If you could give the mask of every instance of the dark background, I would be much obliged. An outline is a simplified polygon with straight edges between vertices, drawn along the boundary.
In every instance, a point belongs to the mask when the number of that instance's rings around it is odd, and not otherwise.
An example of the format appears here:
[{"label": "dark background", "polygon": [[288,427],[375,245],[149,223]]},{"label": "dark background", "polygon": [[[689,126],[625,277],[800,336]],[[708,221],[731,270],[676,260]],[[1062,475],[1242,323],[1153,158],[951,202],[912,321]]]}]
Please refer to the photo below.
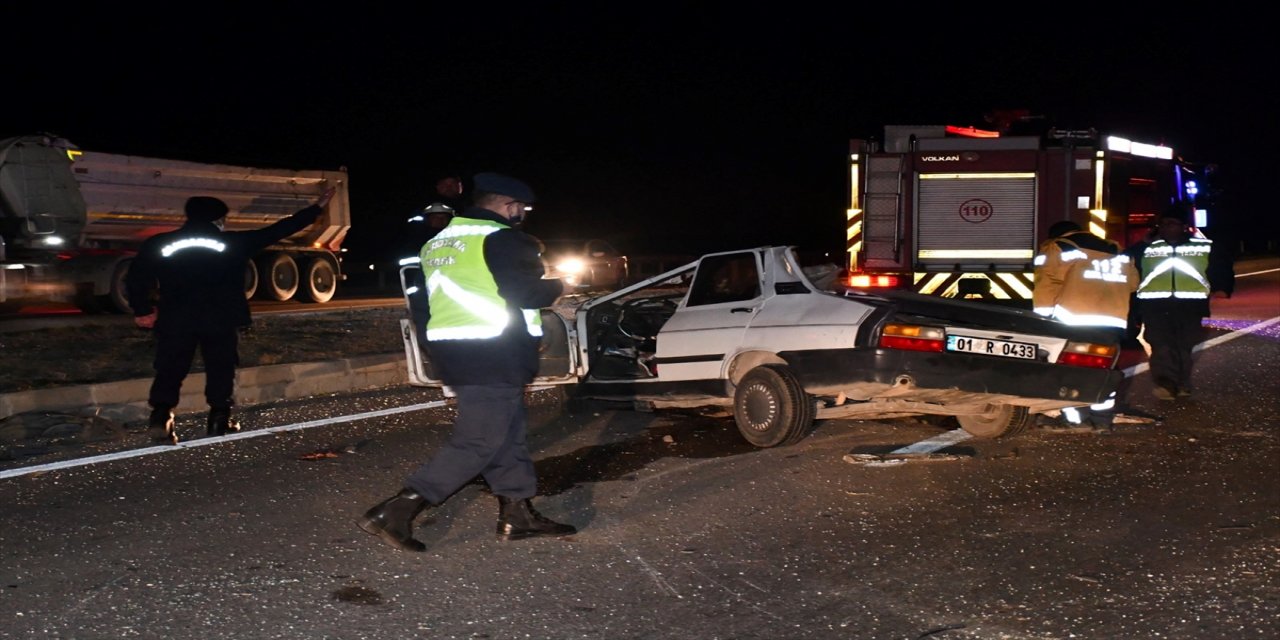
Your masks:
[{"label": "dark background", "polygon": [[431,202],[434,180],[447,173],[506,172],[528,181],[540,197],[527,228],[543,237],[605,237],[630,253],[699,252],[763,244],[790,244],[838,255],[843,246],[845,158],[849,137],[877,137],[885,124],[950,124],[990,128],[983,115],[996,109],[1024,109],[1064,128],[1091,128],[1172,147],[1190,160],[1216,165],[1209,235],[1252,252],[1275,247],[1280,227],[1263,190],[1272,180],[1276,135],[1264,118],[1276,112],[1273,46],[1256,16],[1217,14],[1202,7],[1196,14],[1064,15],[1018,21],[981,6],[935,17],[921,8],[875,18],[790,6],[758,11],[637,4],[634,12],[573,7],[474,5],[474,9],[342,7],[340,11],[309,4],[188,6],[98,3],[85,8],[8,8],[4,97],[0,101],[0,136],[51,131],[88,150],[222,163],[309,169],[349,168],[354,222],[346,246],[355,262],[383,260],[411,212]]}]

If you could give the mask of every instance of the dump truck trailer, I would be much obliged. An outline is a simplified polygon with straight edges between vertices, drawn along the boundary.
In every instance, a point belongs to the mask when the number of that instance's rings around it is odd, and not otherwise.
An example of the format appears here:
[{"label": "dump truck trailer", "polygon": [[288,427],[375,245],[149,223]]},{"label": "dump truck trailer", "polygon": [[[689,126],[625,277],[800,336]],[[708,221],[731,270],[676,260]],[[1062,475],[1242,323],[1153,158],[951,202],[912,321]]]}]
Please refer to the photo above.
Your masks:
[{"label": "dump truck trailer", "polygon": [[13,307],[30,300],[71,301],[87,312],[128,312],[123,278],[140,244],[150,236],[178,228],[185,222],[184,205],[190,196],[214,196],[227,203],[226,231],[264,227],[313,203],[328,187],[336,187],[335,196],[314,224],[253,257],[245,267],[245,296],[284,301],[296,298],[317,303],[330,301],[343,278],[340,247],[351,225],[347,170],[300,170],[235,166],[105,153],[81,149],[58,135],[34,134],[0,140],[0,305]]}]

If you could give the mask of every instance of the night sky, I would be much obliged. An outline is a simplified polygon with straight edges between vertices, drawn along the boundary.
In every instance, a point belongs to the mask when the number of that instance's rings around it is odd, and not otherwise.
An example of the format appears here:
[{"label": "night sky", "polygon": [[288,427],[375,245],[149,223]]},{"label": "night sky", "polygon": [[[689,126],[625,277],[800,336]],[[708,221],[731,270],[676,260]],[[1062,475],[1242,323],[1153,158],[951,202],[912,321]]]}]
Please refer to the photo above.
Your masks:
[{"label": "night sky", "polygon": [[635,4],[635,12],[583,13],[566,7],[479,5],[471,11],[438,8],[325,10],[318,4],[277,3],[272,15],[233,2],[204,13],[170,4],[124,12],[118,3],[95,3],[93,8],[34,16],[43,9],[7,9],[5,85],[0,113],[0,137],[50,131],[94,151],[222,163],[307,169],[349,168],[354,225],[346,244],[355,260],[377,259],[392,244],[406,216],[431,201],[434,179],[447,173],[506,172],[530,182],[540,197],[527,229],[543,237],[606,237],[630,253],[711,251],[763,244],[795,244],[809,250],[840,252],[843,245],[845,157],[849,138],[878,136],[885,124],[949,124],[986,127],[985,112],[1023,108],[1064,128],[1092,128],[1170,145],[1192,161],[1214,163],[1219,205],[1210,229],[1224,236],[1280,239],[1280,216],[1261,191],[1272,178],[1277,136],[1264,118],[1277,112],[1274,40],[1252,16],[1148,14],[1111,24],[1081,11],[1005,25],[991,7],[945,19],[918,10],[899,16],[856,20],[848,9],[828,14],[789,5],[789,13],[689,9],[679,5]]}]

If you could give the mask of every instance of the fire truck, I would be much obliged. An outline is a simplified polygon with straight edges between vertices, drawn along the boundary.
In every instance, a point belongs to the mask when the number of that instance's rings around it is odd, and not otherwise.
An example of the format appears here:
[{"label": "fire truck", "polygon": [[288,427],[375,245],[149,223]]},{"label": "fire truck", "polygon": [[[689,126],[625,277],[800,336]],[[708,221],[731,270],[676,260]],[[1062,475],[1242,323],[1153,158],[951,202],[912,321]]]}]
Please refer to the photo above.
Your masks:
[{"label": "fire truck", "polygon": [[[1195,201],[1201,179],[1199,167],[1182,160],[1171,147],[1085,130],[1046,129],[1033,135],[1015,135],[970,127],[940,126],[885,126],[883,140],[851,139],[849,158],[849,207],[847,211],[847,251],[850,286],[902,288],[932,295],[1029,304],[1033,285],[1033,258],[1050,225],[1068,219],[1099,236],[1114,240],[1124,247],[1141,240],[1155,216],[1173,202]],[[1204,226],[1205,209],[1197,209],[1198,226]]]}]

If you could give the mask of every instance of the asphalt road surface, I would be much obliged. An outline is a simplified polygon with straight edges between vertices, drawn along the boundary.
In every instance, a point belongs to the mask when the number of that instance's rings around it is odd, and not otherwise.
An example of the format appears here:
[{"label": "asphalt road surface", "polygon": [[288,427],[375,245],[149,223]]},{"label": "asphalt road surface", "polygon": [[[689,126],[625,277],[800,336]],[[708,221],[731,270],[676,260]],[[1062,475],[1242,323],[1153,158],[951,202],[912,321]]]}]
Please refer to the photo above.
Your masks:
[{"label": "asphalt road surface", "polygon": [[497,502],[480,484],[470,485],[418,522],[417,534],[429,547],[425,554],[399,553],[360,531],[354,523],[363,510],[390,494],[446,438],[451,409],[426,389],[398,388],[255,407],[244,413],[246,432],[227,438],[192,440],[179,447],[150,447],[139,438],[51,466],[0,470],[0,638],[769,638],[1280,638],[1280,375],[1280,271],[1241,278],[1234,299],[1215,302],[1214,337],[1198,355],[1194,398],[1156,401],[1144,366],[1134,365],[1126,399],[1131,411],[1161,416],[1156,424],[1121,424],[1111,433],[1032,432],[1006,440],[973,440],[942,425],[910,420],[822,422],[796,446],[760,450],[744,445],[728,419],[689,413],[640,413],[608,405],[557,404],[549,392],[534,393],[530,442],[541,478],[539,509],[582,530],[572,538],[499,542],[494,537]]}]

